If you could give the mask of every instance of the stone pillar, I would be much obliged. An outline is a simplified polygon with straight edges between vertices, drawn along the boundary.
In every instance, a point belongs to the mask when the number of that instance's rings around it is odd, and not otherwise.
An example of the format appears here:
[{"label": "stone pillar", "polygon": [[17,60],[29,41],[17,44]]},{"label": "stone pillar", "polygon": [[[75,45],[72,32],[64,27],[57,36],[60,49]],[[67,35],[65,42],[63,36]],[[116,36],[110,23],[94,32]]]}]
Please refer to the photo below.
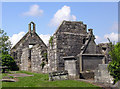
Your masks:
[{"label": "stone pillar", "polygon": [[35,23],[33,23],[33,33],[35,33]]},{"label": "stone pillar", "polygon": [[79,62],[80,72],[82,72],[82,54],[80,54],[79,58]]},{"label": "stone pillar", "polygon": [[29,29],[29,33],[31,33],[31,24],[32,23],[28,24]]},{"label": "stone pillar", "polygon": [[79,77],[79,69],[77,63],[77,59],[73,56],[69,56],[67,57],[63,57],[63,58],[65,62],[65,70],[67,70],[69,75],[69,78],[72,79],[78,79]]}]

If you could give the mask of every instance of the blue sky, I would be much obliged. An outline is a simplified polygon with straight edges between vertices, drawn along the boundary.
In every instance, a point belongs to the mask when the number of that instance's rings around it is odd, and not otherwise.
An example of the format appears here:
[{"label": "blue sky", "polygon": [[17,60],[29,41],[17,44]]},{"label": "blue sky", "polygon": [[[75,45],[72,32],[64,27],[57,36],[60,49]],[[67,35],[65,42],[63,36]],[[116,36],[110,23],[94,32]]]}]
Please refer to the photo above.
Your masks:
[{"label": "blue sky", "polygon": [[117,41],[118,27],[118,3],[116,2],[68,2],[70,3],[63,2],[59,3],[61,2],[3,2],[2,5],[2,30],[3,28],[9,37],[10,35],[10,39],[14,45],[28,30],[28,25],[31,21],[35,22],[36,26],[36,30],[37,32],[43,40],[44,40],[46,44],[48,40],[50,35],[52,35],[56,30],[59,25],[63,19],[68,20],[79,21],[83,21],[83,23],[87,24],[87,28],[89,29],[90,28],[94,29],[94,35],[95,35],[97,39],[96,38],[97,43],[103,42],[107,42],[106,37],[111,37],[109,38],[113,41]]}]

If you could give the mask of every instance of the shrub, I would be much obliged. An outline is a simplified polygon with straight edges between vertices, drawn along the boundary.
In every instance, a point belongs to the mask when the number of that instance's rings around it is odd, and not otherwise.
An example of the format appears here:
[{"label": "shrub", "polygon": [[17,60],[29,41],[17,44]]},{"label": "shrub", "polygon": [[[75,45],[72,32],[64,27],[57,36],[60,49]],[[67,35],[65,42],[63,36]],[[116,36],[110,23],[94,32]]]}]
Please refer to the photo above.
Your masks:
[{"label": "shrub", "polygon": [[19,69],[14,60],[9,54],[3,54],[1,57],[2,62],[2,66],[6,66],[10,69],[8,70],[13,70],[14,71]]},{"label": "shrub", "polygon": [[42,68],[43,69],[45,65],[45,62],[42,62],[40,65]]},{"label": "shrub", "polygon": [[44,53],[43,55],[46,61],[47,62],[48,62],[47,53]]},{"label": "shrub", "polygon": [[111,76],[113,76],[114,80],[114,84],[118,81],[120,80],[120,62],[114,61],[110,62],[110,63],[108,67],[108,71],[109,70]]},{"label": "shrub", "polygon": [[120,42],[118,43],[115,45],[114,46],[111,42],[110,45],[110,52],[109,53],[112,59],[113,60],[109,63],[108,68],[109,71],[111,76],[113,76],[114,80],[114,84],[118,81],[120,80]]}]

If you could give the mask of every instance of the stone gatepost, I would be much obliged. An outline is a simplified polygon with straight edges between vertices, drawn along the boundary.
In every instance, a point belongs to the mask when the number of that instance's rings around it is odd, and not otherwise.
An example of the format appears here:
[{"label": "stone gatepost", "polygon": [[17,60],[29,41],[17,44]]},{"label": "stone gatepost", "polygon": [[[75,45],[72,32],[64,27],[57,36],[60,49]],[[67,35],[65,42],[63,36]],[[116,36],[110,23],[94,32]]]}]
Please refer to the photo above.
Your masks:
[{"label": "stone gatepost", "polygon": [[63,57],[65,66],[64,69],[68,71],[69,79],[78,79],[79,77],[79,71],[77,59],[73,56],[66,56],[68,57]]}]

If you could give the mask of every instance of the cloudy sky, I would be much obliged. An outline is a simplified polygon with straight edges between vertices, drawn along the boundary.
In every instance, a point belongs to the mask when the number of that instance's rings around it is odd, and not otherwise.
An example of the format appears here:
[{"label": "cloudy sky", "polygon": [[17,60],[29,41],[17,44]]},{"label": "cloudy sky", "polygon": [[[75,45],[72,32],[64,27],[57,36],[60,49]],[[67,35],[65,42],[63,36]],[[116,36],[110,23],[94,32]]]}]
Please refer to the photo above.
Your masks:
[{"label": "cloudy sky", "polygon": [[12,43],[14,45],[19,41],[21,37],[23,37],[28,30],[28,24],[32,21],[36,23],[36,31],[46,44],[48,43],[49,38],[56,30],[60,24],[63,20],[78,21],[83,21],[84,24],[87,24],[87,29],[91,28],[94,29],[94,34],[96,38],[96,42],[99,43],[103,42],[107,42],[107,38],[108,36],[111,40],[112,41],[116,41],[117,43],[118,37],[118,3],[116,2],[68,2],[43,2],[3,2],[2,5],[2,29],[4,29],[8,36],[9,36]]}]

